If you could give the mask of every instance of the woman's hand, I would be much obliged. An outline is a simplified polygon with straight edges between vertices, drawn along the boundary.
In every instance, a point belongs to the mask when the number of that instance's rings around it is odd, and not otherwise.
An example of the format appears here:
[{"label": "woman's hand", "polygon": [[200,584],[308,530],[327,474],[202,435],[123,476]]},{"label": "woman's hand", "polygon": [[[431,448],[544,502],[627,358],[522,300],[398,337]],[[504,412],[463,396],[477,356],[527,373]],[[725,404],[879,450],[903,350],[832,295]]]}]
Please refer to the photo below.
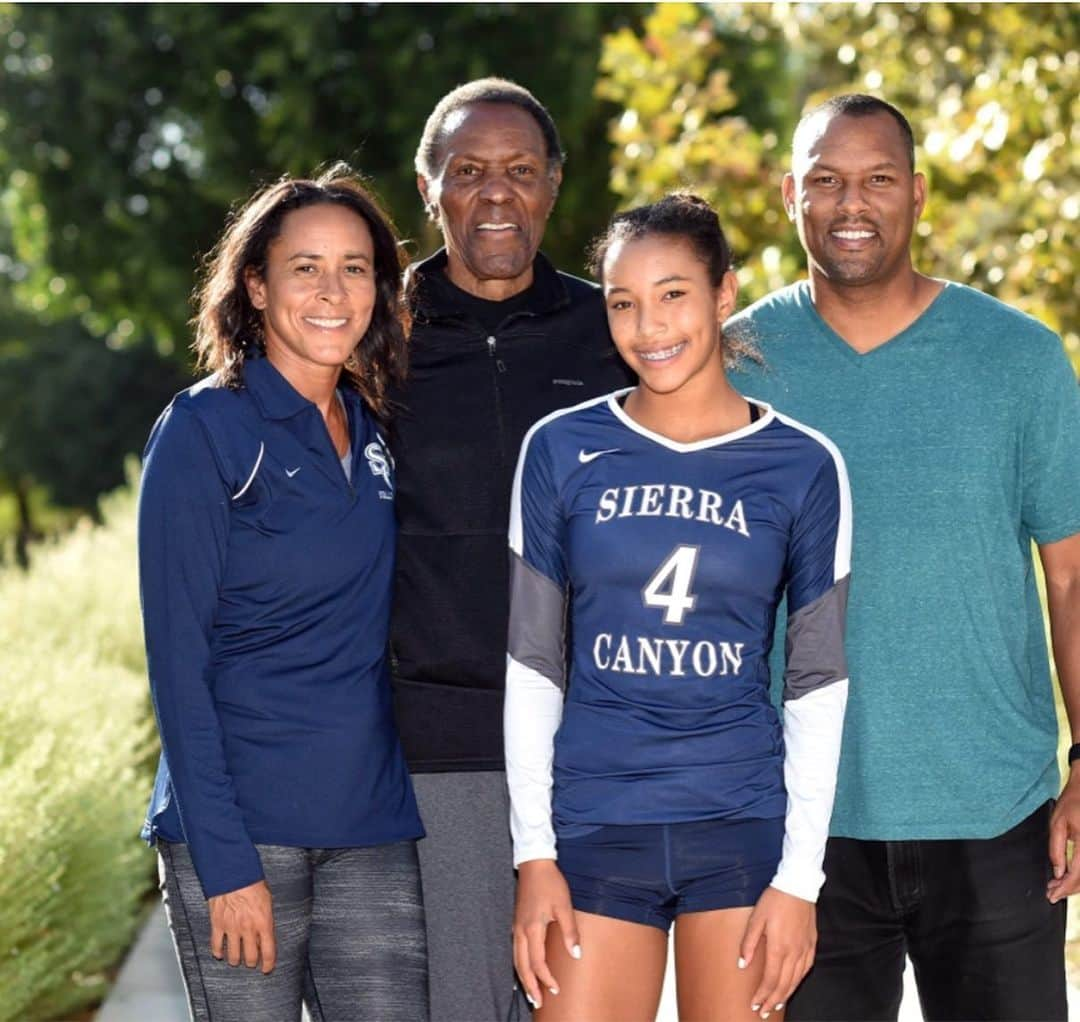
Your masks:
[{"label": "woman's hand", "polygon": [[558,994],[558,984],[548,968],[546,957],[546,937],[548,924],[555,922],[560,928],[567,953],[573,958],[581,958],[581,949],[568,887],[555,861],[539,859],[521,863],[519,869],[513,930],[513,941],[515,968],[530,1002],[538,1009],[542,1004],[541,984],[553,994]]},{"label": "woman's hand", "polygon": [[262,974],[270,974],[276,963],[276,947],[272,909],[272,896],[264,879],[253,884],[208,899],[211,932],[210,945],[213,956],[219,960],[227,955],[228,965],[237,966],[242,961],[249,968],[256,968],[261,961]]},{"label": "woman's hand", "polygon": [[741,945],[739,967],[744,968],[751,963],[761,940],[765,939],[765,966],[751,1005],[752,1010],[760,1011],[762,1019],[783,1006],[813,964],[817,936],[816,925],[816,906],[812,903],[769,886],[758,901],[750,917]]}]

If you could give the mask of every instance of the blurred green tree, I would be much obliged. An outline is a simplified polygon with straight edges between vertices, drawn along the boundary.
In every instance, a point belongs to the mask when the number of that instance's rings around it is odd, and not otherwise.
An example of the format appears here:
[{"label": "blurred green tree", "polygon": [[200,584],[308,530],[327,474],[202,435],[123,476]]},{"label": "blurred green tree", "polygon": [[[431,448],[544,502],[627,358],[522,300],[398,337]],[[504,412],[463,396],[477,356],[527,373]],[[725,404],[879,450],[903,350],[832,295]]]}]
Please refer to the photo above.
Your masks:
[{"label": "blurred green tree", "polygon": [[0,346],[0,494],[8,494],[15,507],[15,558],[24,568],[29,562],[29,543],[42,534],[34,512],[34,497],[42,490],[52,505],[81,511],[97,519],[97,496],[121,485],[125,480],[124,457],[128,452],[142,450],[150,424],[171,395],[185,385],[186,375],[174,361],[165,363],[146,342],[113,349],[88,334],[76,319],[46,325],[15,309],[3,316],[4,336]]},{"label": "blurred green tree", "polygon": [[715,203],[745,263],[739,277],[750,299],[800,276],[805,261],[780,203],[779,180],[788,167],[790,131],[802,110],[842,91],[862,91],[880,95],[904,109],[916,132],[918,164],[930,181],[930,202],[916,236],[916,261],[925,272],[968,283],[1034,315],[1059,332],[1080,370],[1080,293],[1077,289],[1074,233],[1080,216],[1080,8],[1066,3],[1036,4],[703,4],[658,4],[638,33],[626,27],[605,39],[597,93],[624,108],[611,124],[612,186],[626,206],[650,200],[677,186],[693,187]]},{"label": "blurred green tree", "polygon": [[[26,267],[5,254],[13,249],[13,219],[0,215],[0,498],[10,507],[0,532],[13,538],[15,560],[24,567],[28,566],[30,542],[74,517],[70,512],[81,512],[97,519],[97,497],[125,482],[124,456],[143,447],[150,424],[170,395],[184,386],[187,375],[175,360],[164,360],[142,334],[121,345],[113,337],[108,344],[93,336],[75,316],[39,315],[15,302],[13,291],[26,276]],[[1,209],[12,201],[10,192],[0,194]],[[6,542],[0,546],[0,563],[7,554]]]},{"label": "blurred green tree", "polygon": [[580,268],[584,241],[603,224],[615,201],[608,189],[605,125],[611,111],[592,97],[601,37],[613,27],[631,22],[644,5],[488,5],[287,4],[0,5],[0,173],[15,246],[10,255],[19,300],[41,316],[79,314],[89,330],[122,344],[138,335],[153,337],[162,349],[184,350],[195,259],[212,245],[231,203],[284,172],[304,175],[328,160],[345,158],[371,176],[402,228],[424,254],[437,245],[416,193],[412,159],[426,116],[443,92],[470,78],[495,73],[511,76],[531,88],[551,108],[569,153],[566,180],[545,248],[561,265]]}]

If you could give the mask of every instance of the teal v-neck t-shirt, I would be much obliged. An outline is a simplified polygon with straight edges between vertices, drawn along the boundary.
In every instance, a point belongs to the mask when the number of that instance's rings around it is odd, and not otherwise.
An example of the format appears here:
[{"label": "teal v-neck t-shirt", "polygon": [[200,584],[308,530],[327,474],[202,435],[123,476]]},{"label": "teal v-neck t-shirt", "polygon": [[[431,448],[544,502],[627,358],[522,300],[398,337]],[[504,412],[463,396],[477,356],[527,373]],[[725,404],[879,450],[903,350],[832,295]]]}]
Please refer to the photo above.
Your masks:
[{"label": "teal v-neck t-shirt", "polygon": [[[805,281],[772,294],[743,312],[724,327],[753,338],[767,365],[746,365],[730,375],[736,388],[825,433],[838,445],[848,465],[853,501],[854,531],[847,641],[850,692],[831,833],[839,836],[888,840],[991,837],[1006,831],[1059,791],[1056,720],[1043,621],[1033,570],[1032,543],[1051,543],[1080,532],[1080,388],[1058,337],[1038,322],[969,287],[948,283],[927,310],[905,331],[865,355],[857,353],[822,320]],[[781,620],[773,650],[774,681],[784,646]]]}]

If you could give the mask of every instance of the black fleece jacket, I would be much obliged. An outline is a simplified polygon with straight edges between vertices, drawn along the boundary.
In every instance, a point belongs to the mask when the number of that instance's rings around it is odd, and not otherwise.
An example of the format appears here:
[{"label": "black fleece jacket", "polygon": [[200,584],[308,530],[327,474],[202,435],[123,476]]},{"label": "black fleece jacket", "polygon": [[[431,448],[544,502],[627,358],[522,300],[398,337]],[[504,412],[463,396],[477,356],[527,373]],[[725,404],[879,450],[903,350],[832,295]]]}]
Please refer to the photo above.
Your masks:
[{"label": "black fleece jacket", "polygon": [[511,488],[520,444],[530,426],[544,415],[632,383],[634,379],[611,345],[601,293],[595,285],[555,270],[541,253],[536,257],[529,309],[511,314],[492,333],[466,313],[445,275],[446,253],[444,249],[410,269],[408,294],[413,320],[408,383],[393,397],[398,407],[391,430],[391,445],[396,465],[396,505],[399,525],[395,593],[391,632],[397,721],[410,767],[417,772],[503,769],[502,716],[508,613],[508,525]]}]

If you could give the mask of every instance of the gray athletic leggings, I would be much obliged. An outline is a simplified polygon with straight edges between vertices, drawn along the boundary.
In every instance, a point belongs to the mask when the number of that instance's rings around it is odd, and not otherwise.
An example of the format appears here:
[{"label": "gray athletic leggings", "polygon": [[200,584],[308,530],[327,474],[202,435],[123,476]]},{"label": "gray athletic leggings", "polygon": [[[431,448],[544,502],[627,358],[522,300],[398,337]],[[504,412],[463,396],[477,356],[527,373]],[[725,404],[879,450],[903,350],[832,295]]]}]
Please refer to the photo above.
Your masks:
[{"label": "gray athletic leggings", "polygon": [[424,916],[415,841],[363,848],[313,849],[257,845],[273,903],[278,964],[269,976],[242,965],[235,967],[210,955],[209,911],[186,846],[158,841],[160,885],[187,992],[191,1017],[196,1022],[299,1022],[302,1000],[314,1022],[424,1022],[428,1017],[427,960]]}]

